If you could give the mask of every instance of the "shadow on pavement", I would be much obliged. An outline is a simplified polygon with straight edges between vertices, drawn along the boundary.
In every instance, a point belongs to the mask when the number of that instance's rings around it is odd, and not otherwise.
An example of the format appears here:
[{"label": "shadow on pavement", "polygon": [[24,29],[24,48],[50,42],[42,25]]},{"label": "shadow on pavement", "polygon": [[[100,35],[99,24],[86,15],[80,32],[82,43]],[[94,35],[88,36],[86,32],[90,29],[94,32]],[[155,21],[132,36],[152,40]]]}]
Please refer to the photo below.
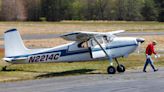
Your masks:
[{"label": "shadow on pavement", "polygon": [[93,71],[96,69],[81,69],[77,70],[73,70],[61,72],[52,72],[40,75],[35,77],[36,78],[45,78],[58,76],[62,76],[71,75],[84,74],[89,74],[87,73]]}]

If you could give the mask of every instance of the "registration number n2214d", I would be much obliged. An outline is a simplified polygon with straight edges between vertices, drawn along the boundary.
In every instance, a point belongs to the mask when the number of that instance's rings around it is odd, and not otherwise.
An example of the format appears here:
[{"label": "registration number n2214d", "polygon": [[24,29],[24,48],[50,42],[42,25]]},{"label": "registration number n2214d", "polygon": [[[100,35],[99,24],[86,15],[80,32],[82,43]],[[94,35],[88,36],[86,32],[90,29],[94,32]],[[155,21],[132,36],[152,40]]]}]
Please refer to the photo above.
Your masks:
[{"label": "registration number n2214d", "polygon": [[54,61],[58,59],[60,57],[60,53],[53,53],[51,54],[43,54],[31,56],[28,57],[28,62],[31,63],[39,62],[43,62],[50,61],[48,62],[53,61]]}]

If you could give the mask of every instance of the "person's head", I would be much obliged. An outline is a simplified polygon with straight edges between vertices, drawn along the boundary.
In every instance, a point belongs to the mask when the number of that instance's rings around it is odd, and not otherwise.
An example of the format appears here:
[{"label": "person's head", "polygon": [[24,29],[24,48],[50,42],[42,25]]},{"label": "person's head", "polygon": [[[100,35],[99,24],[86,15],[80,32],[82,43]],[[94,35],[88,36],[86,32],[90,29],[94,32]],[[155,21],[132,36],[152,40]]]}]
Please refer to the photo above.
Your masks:
[{"label": "person's head", "polygon": [[157,45],[157,41],[153,40],[155,41],[152,41],[153,46],[154,45]]}]

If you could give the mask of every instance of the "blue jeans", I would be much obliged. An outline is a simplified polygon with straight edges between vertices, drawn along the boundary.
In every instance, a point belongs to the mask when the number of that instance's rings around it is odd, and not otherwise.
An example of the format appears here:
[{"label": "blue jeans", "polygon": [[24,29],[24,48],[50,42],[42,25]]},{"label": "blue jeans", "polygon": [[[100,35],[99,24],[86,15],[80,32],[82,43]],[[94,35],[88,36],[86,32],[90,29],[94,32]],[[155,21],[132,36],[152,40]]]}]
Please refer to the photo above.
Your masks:
[{"label": "blue jeans", "polygon": [[153,65],[153,60],[150,58],[152,57],[148,58],[147,57],[145,64],[144,63],[144,67],[143,71],[146,71],[146,68],[149,63],[153,69],[154,70],[155,70],[154,63]]}]

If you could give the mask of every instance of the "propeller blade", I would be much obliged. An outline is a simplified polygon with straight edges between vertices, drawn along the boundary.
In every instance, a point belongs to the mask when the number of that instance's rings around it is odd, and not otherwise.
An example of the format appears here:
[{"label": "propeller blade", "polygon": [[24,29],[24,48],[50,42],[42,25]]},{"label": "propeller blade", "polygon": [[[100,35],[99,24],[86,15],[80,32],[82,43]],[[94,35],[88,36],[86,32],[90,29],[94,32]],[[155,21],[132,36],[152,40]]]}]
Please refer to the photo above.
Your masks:
[{"label": "propeller blade", "polygon": [[140,54],[140,50],[141,42],[138,42],[138,46],[137,50],[138,54]]}]

